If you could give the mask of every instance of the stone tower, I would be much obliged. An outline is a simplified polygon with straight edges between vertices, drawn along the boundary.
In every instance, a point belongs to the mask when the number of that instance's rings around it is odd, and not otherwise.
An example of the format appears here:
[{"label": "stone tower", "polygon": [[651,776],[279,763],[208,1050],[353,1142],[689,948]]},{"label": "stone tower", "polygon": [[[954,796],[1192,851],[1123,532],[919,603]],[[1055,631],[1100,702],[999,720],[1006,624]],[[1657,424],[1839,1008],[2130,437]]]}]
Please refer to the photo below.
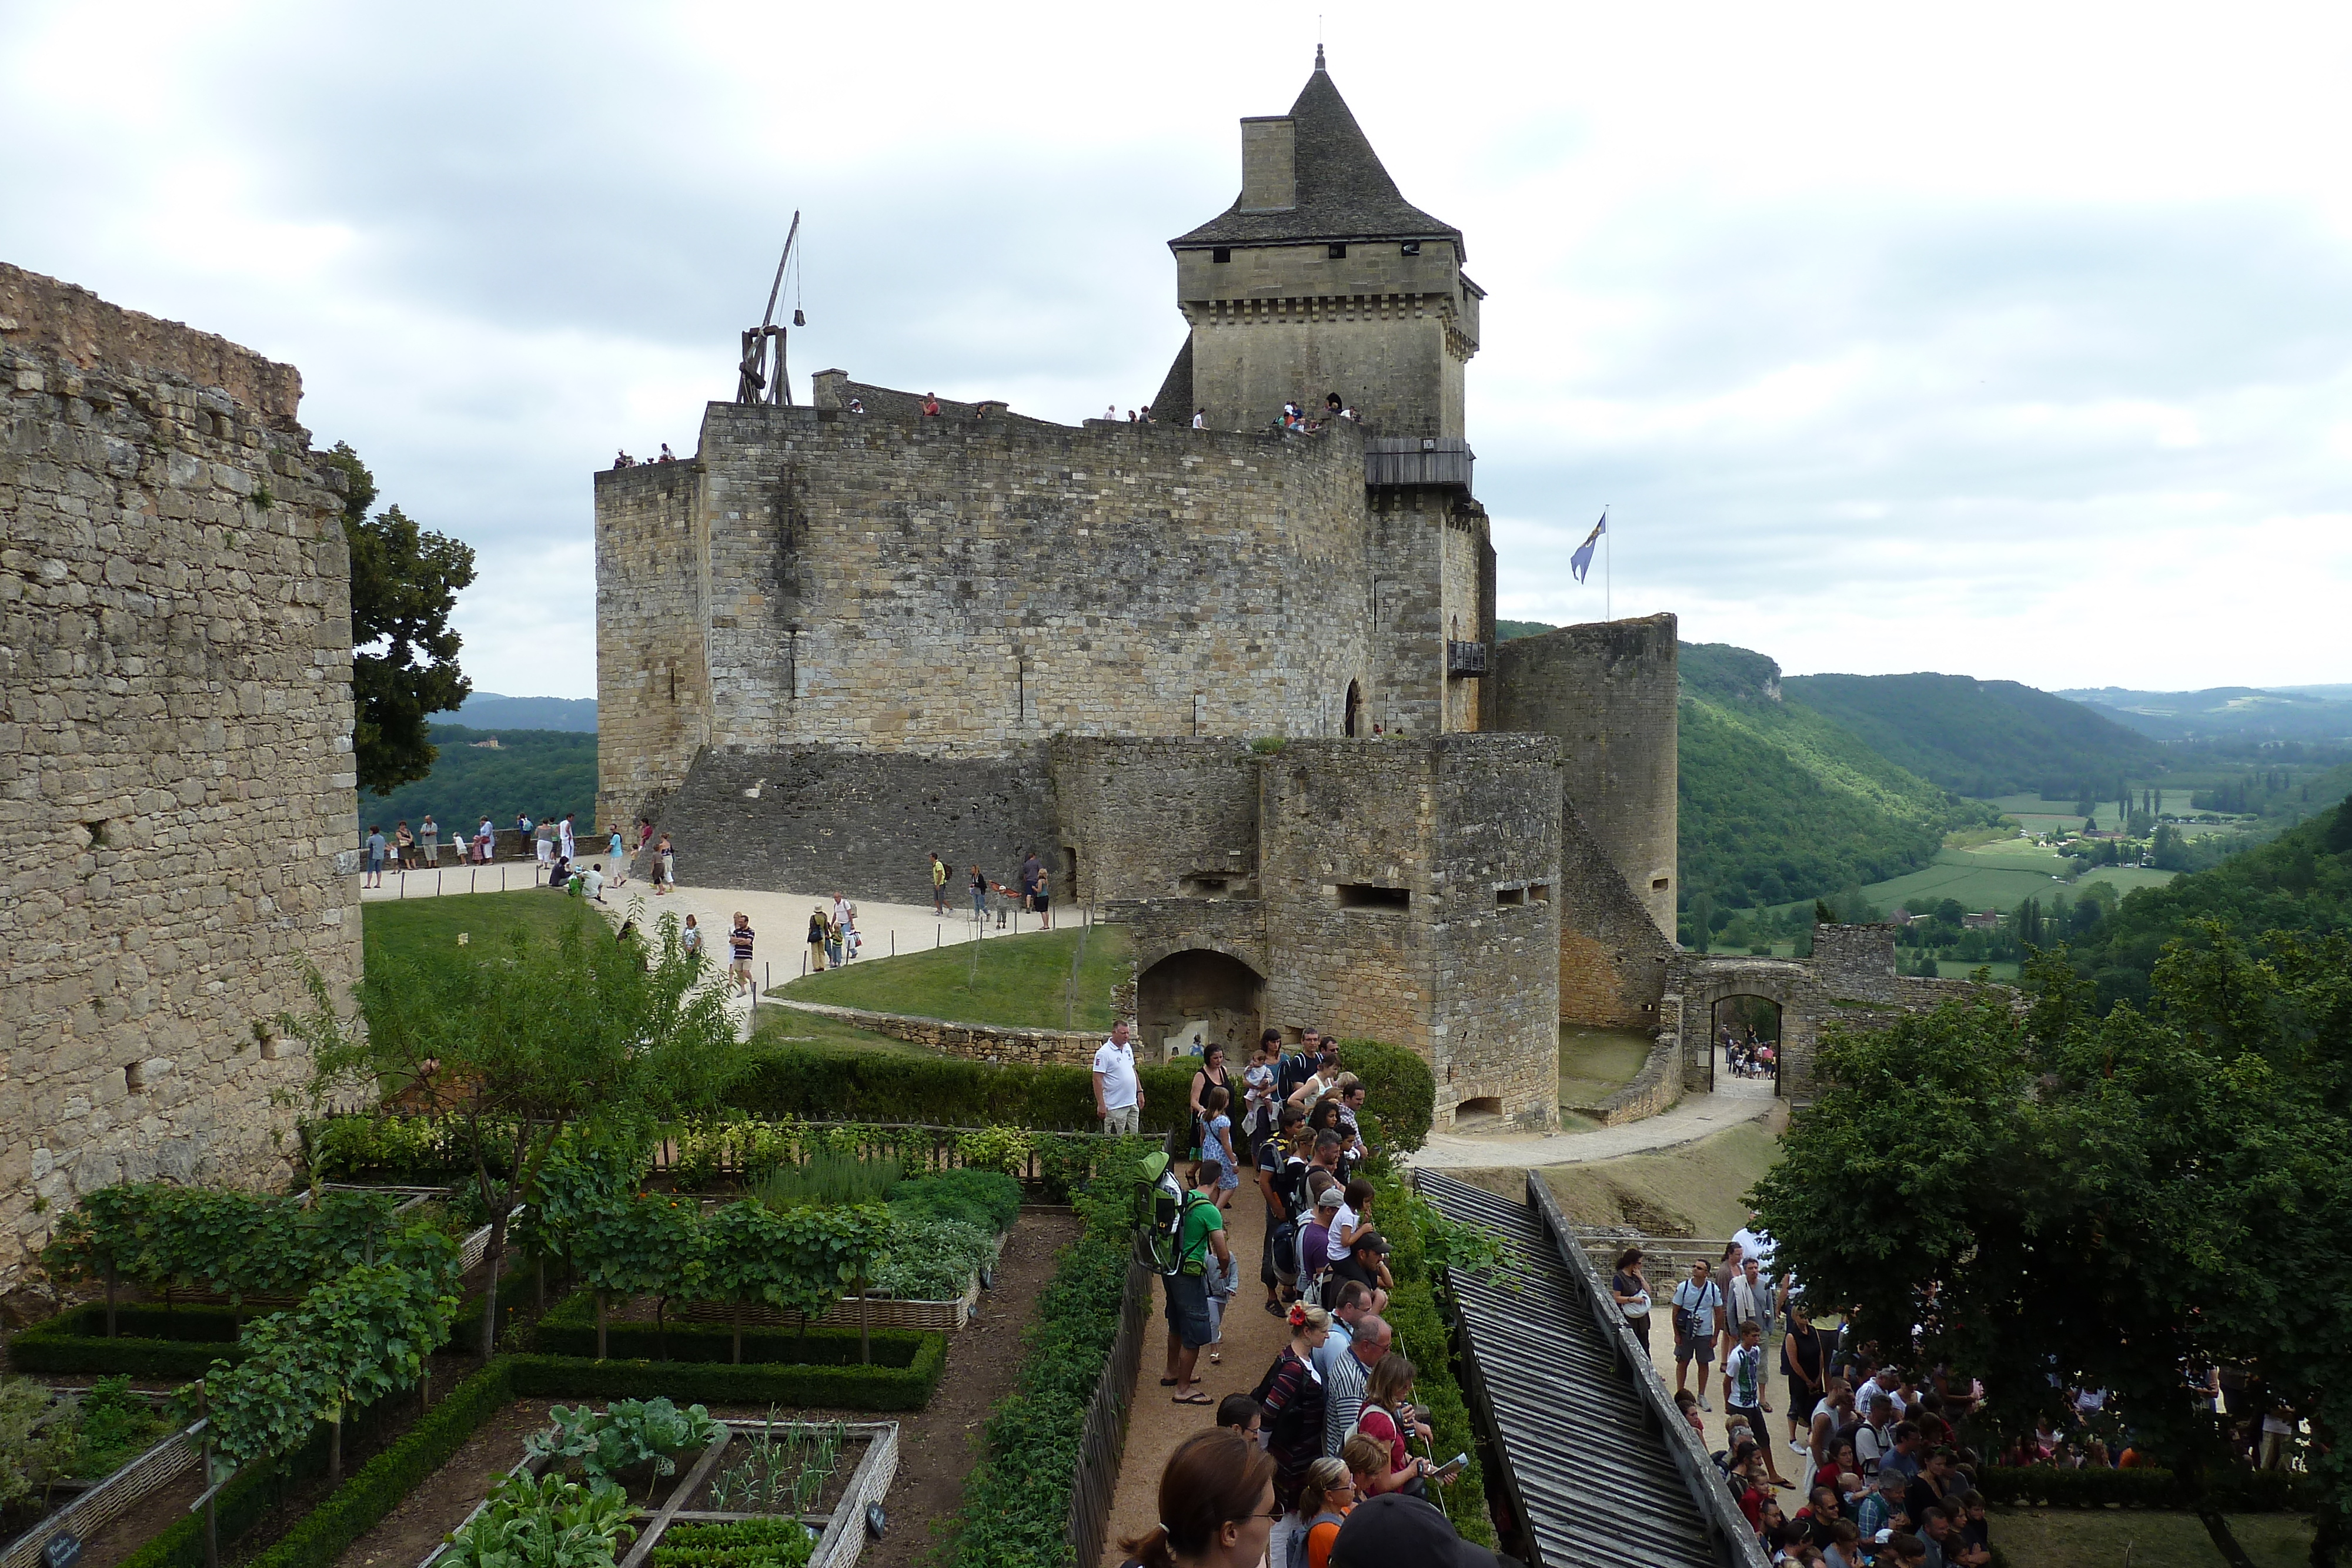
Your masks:
[{"label": "stone tower", "polygon": [[1153,409],[1161,423],[1185,422],[1203,407],[1212,429],[1261,428],[1277,417],[1286,400],[1319,411],[1331,392],[1357,409],[1374,436],[1461,440],[1465,435],[1464,367],[1477,349],[1480,289],[1462,273],[1465,249],[1462,233],[1405,202],[1334,85],[1318,46],[1314,72],[1287,114],[1242,120],[1243,190],[1227,212],[1169,243],[1177,261],[1179,301],[1191,330]]}]

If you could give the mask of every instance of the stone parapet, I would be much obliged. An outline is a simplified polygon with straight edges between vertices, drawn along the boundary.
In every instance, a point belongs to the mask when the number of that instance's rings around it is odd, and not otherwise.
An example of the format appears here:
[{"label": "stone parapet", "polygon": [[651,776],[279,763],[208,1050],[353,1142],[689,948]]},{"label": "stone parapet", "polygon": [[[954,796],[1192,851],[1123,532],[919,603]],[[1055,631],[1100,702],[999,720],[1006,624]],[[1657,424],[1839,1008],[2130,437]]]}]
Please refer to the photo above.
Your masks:
[{"label": "stone parapet", "polygon": [[928,1018],[818,1004],[776,998],[772,1004],[824,1017],[961,1058],[1003,1064],[1089,1066],[1104,1038],[1102,1031],[1026,1029],[961,1023]]}]

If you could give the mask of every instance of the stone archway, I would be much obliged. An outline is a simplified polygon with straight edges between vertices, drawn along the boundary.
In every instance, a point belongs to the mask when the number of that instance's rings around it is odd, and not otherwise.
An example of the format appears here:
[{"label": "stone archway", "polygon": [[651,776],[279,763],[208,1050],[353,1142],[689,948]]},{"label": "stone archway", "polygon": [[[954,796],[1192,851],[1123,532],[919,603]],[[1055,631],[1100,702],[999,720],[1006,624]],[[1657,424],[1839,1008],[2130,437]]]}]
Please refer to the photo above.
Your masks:
[{"label": "stone archway", "polygon": [[1785,1092],[1780,1073],[1786,1059],[1782,1047],[1786,1010],[1782,1001],[1746,991],[1716,996],[1705,1021],[1710,1089],[1715,1088],[1724,1074],[1734,1074],[1751,1083],[1769,1080],[1776,1096]]},{"label": "stone archway", "polygon": [[1204,1039],[1226,1046],[1229,1064],[1243,1063],[1263,1026],[1265,978],[1247,963],[1223,951],[1195,947],[1171,952],[1141,971],[1137,979],[1137,1023],[1144,1060],[1160,1061],[1166,1040],[1192,1032],[1195,1025]]},{"label": "stone archway", "polygon": [[1351,679],[1347,689],[1345,699],[1343,734],[1349,737],[1358,737],[1361,722],[1362,698],[1360,682]]},{"label": "stone archway", "polygon": [[1669,989],[1679,988],[1677,1028],[1685,1090],[1697,1092],[1714,1092],[1723,1055],[1717,1022],[1719,1004],[1740,1001],[1767,1004],[1774,1010],[1776,1029],[1774,1092],[1786,1095],[1798,1087],[1804,1064],[1791,1058],[1808,1056],[1812,1026],[1811,1001],[1819,993],[1809,966],[1801,960],[1719,957],[1686,953],[1676,961]]}]

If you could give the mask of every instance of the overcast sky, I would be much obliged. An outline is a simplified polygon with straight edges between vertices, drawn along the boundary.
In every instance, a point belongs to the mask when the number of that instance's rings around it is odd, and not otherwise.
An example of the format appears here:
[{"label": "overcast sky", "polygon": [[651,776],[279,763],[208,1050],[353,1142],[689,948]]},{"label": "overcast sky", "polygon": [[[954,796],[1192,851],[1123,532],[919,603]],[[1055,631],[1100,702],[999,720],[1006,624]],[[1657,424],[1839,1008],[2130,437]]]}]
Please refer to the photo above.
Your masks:
[{"label": "overcast sky", "polygon": [[[1612,508],[1614,612],[1678,612],[1685,639],[1742,643],[1797,672],[1940,669],[2058,688],[2352,681],[2352,13],[2340,6],[2070,6],[1335,7],[1322,23],[1334,78],[1409,200],[1466,231],[1470,275],[1491,293],[1468,382],[1479,492],[1495,518],[1504,615],[1563,622],[1601,617],[1602,572],[1577,586],[1566,559],[1605,504]],[[791,340],[797,397],[816,368],[1070,421],[1149,398],[1182,336],[1166,240],[1223,210],[1238,188],[1238,117],[1285,111],[1312,67],[1316,11],[1261,3],[1169,6],[9,5],[0,9],[0,257],[299,364],[316,444],[351,440],[408,513],[478,546],[482,576],[459,610],[477,688],[519,695],[594,695],[590,472],[618,449],[691,451],[704,400],[731,396],[736,330],[757,320],[792,209],[804,210],[806,329]]]}]

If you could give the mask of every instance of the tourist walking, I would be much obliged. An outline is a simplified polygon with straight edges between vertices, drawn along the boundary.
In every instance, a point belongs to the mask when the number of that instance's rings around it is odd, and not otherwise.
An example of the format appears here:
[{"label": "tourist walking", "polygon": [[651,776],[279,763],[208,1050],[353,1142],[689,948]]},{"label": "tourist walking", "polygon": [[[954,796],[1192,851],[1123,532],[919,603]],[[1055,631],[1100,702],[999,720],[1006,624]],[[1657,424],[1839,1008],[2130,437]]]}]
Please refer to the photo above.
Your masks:
[{"label": "tourist walking", "polygon": [[551,821],[542,821],[530,835],[530,845],[535,860],[541,868],[551,871],[556,851],[556,830]]},{"label": "tourist walking", "polygon": [[1091,1072],[1097,1114],[1106,1134],[1137,1134],[1143,1095],[1136,1066],[1129,1021],[1123,1019],[1115,1023],[1108,1037],[1095,1053]]},{"label": "tourist walking", "polygon": [[1702,1410],[1713,1412],[1706,1395],[1711,1365],[1715,1357],[1715,1322],[1722,1303],[1721,1294],[1704,1260],[1693,1260],[1690,1278],[1677,1286],[1673,1298],[1673,1318],[1675,1338],[1676,1391],[1681,1393],[1686,1385],[1692,1362],[1696,1361],[1698,1369],[1697,1404]]},{"label": "tourist walking", "polygon": [[[1212,1427],[1186,1438],[1171,1456],[1159,1485],[1156,1524],[1141,1535],[1118,1542],[1128,1557],[1123,1568],[1257,1568],[1267,1560],[1273,1511],[1276,1509],[1276,1460],[1234,1428]],[[1273,1568],[1287,1568],[1287,1556],[1276,1560]]]},{"label": "tourist walking", "polygon": [[1193,1385],[1198,1357],[1218,1336],[1210,1304],[1211,1279],[1223,1276],[1232,1256],[1221,1210],[1197,1185],[1186,1192],[1177,1230],[1175,1272],[1163,1276],[1168,1354],[1161,1386],[1173,1388],[1173,1404],[1211,1406],[1213,1398]]},{"label": "tourist walking", "polygon": [[970,867],[969,886],[975,919],[984,924],[986,912],[985,901],[989,884],[977,863]]},{"label": "tourist walking", "polygon": [[419,833],[425,866],[437,868],[439,828],[435,819],[428,813],[424,818],[420,825]]},{"label": "tourist walking", "polygon": [[808,948],[808,973],[821,973],[826,969],[826,946],[829,926],[824,904],[813,905],[806,935]]},{"label": "tourist walking", "polygon": [[1752,1320],[1739,1325],[1737,1343],[1723,1365],[1727,1416],[1741,1416],[1758,1443],[1768,1476],[1775,1487],[1787,1487],[1791,1484],[1780,1474],[1765,1416],[1771,1411],[1767,1386],[1761,1328]]},{"label": "tourist walking", "polygon": [[666,893],[676,885],[673,852],[670,836],[665,832],[659,839],[657,849],[658,879],[661,885],[656,891]]},{"label": "tourist walking", "polygon": [[935,915],[943,915],[945,912],[946,895],[945,889],[948,878],[948,867],[937,852],[929,855],[930,878],[933,888]]}]

